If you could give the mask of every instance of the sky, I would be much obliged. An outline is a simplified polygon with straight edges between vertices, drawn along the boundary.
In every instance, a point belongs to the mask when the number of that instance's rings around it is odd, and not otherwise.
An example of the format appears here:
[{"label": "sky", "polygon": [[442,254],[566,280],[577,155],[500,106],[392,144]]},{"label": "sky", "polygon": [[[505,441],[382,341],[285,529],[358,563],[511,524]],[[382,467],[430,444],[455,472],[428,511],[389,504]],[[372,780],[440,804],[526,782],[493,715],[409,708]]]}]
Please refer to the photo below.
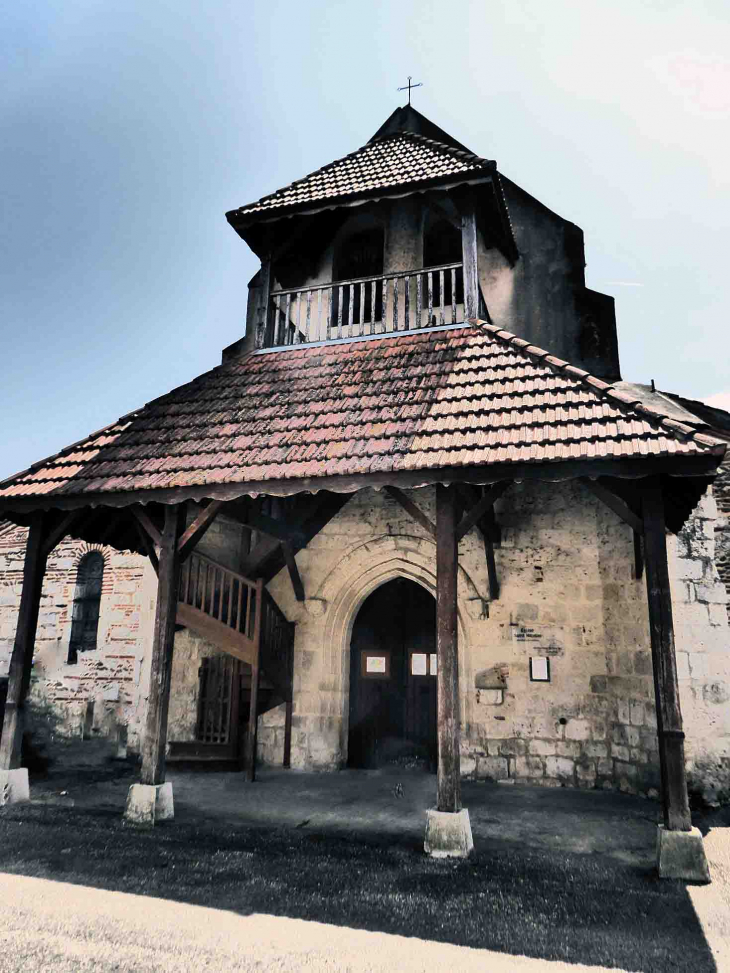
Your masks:
[{"label": "sky", "polygon": [[247,283],[259,265],[223,215],[363,145],[405,97],[395,89],[414,76],[414,106],[476,153],[497,160],[500,171],[585,232],[588,286],[615,296],[623,377],[730,408],[730,358],[726,334],[730,297],[727,232],[730,221],[730,9],[724,0],[473,0],[238,0],[38,0],[5,5],[0,40],[0,339],[0,402],[4,418],[0,440],[0,478],[19,471],[219,363],[221,349],[243,335]]}]

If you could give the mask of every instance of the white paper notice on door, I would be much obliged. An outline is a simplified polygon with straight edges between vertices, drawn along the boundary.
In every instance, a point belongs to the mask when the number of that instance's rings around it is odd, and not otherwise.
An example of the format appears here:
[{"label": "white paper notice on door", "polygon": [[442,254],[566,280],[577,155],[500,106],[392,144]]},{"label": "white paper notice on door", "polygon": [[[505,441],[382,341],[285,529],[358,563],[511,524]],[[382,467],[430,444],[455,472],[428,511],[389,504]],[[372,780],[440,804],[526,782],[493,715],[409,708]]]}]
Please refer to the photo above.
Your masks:
[{"label": "white paper notice on door", "polygon": [[366,671],[369,673],[386,673],[386,658],[384,657],[368,656],[366,662]]},{"label": "white paper notice on door", "polygon": [[412,653],[411,658],[411,673],[414,675],[427,675],[427,655],[424,653]]},{"label": "white paper notice on door", "polygon": [[437,654],[433,652],[430,656],[430,671],[431,675],[437,675]]}]

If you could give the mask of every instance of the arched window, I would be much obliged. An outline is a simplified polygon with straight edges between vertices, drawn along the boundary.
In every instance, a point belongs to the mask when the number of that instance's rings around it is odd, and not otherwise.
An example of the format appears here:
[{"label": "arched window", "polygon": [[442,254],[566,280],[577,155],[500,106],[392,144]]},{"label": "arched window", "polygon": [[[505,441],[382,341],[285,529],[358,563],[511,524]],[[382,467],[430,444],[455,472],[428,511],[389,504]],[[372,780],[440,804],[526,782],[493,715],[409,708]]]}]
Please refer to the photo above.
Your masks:
[{"label": "arched window", "polygon": [[78,652],[96,649],[104,563],[103,556],[97,550],[86,554],[79,563],[73,604],[71,637],[69,645],[68,664],[77,663]]}]

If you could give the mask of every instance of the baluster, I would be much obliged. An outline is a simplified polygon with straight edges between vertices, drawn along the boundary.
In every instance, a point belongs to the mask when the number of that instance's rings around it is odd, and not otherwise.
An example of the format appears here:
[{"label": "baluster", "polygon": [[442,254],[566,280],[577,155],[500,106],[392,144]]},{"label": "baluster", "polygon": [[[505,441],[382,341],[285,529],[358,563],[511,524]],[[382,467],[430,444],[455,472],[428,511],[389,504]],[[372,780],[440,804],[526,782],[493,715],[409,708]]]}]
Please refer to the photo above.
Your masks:
[{"label": "baluster", "polygon": [[327,304],[327,314],[325,338],[329,339],[335,326],[334,319],[335,286],[329,287],[329,298]]},{"label": "baluster", "polygon": [[273,344],[277,345],[281,344],[282,320],[282,299],[280,295],[276,299],[276,305],[274,335]]},{"label": "baluster", "polygon": [[241,628],[241,618],[242,602],[243,586],[240,580],[237,580],[238,590],[237,607],[235,629],[240,632]]},{"label": "baluster", "polygon": [[339,285],[338,290],[338,304],[337,327],[337,337],[342,339],[343,301],[343,285]]},{"label": "baluster", "polygon": [[291,293],[287,293],[286,298],[285,326],[283,340],[282,344],[287,345],[290,343],[289,338],[291,323],[290,324],[291,302]]},{"label": "baluster", "polygon": [[365,309],[365,282],[361,282],[360,287],[360,297],[359,324],[359,334],[361,337],[364,333]]},{"label": "baluster", "polygon": [[427,327],[430,327],[432,323],[433,311],[433,272],[429,271],[427,275],[428,287],[428,312]]},{"label": "baluster", "polygon": [[445,323],[444,306],[445,293],[444,292],[444,271],[440,269],[439,274],[440,300],[439,323],[442,327]]},{"label": "baluster", "polygon": [[452,306],[452,317],[451,324],[456,323],[457,312],[456,289],[456,268],[452,267],[450,272],[451,278]]},{"label": "baluster", "polygon": [[222,622],[223,618],[224,589],[225,587],[225,574],[221,569],[216,573],[220,576],[218,600],[218,620]]},{"label": "baluster", "polygon": [[398,312],[398,290],[399,278],[395,277],[393,281],[393,331],[399,331]]},{"label": "baluster", "polygon": [[186,604],[186,596],[189,585],[190,561],[189,557],[182,568],[179,590],[178,595],[178,600]]},{"label": "baluster", "polygon": [[405,285],[404,290],[404,324],[405,330],[410,330],[410,277],[408,274],[404,280]]},{"label": "baluster", "polygon": [[348,287],[348,336],[353,337],[354,311],[354,298],[355,290],[354,285],[350,284]]},{"label": "baluster", "polygon": [[298,291],[296,299],[297,308],[296,315],[296,328],[292,343],[299,343],[301,332],[301,314],[302,296],[302,292]]},{"label": "baluster", "polygon": [[416,303],[416,327],[420,329],[422,318],[423,292],[423,275],[420,271],[417,276],[416,288],[417,292]]},{"label": "baluster", "polygon": [[380,333],[388,332],[388,292],[389,278],[381,278],[382,294],[382,312]]},{"label": "baluster", "polygon": [[308,343],[310,339],[311,311],[311,304],[312,292],[310,288],[307,293],[306,321],[305,336],[305,341]]},{"label": "baluster", "polygon": [[371,312],[369,321],[368,334],[374,334],[374,324],[376,312],[377,290],[377,281],[373,280],[370,282]]}]

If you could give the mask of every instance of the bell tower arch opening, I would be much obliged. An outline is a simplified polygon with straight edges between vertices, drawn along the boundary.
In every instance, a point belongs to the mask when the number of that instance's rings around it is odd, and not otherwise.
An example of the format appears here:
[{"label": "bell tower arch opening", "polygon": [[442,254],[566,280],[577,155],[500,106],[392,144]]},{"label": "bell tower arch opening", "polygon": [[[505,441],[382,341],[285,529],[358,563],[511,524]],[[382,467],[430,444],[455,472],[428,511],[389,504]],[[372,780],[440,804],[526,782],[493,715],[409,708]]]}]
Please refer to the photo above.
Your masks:
[{"label": "bell tower arch opening", "polygon": [[383,584],[365,599],[354,621],[350,646],[350,670],[348,766],[355,768],[376,768],[394,764],[418,766],[435,772],[437,761],[436,633],[436,603],[432,594],[416,582],[399,576]]}]

